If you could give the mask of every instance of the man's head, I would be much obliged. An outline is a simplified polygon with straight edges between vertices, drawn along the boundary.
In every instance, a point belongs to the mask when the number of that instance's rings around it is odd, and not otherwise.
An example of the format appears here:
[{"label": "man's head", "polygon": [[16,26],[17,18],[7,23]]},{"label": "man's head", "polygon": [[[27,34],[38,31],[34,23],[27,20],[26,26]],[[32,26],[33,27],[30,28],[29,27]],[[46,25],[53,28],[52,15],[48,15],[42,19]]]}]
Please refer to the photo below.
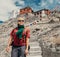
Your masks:
[{"label": "man's head", "polygon": [[19,25],[24,25],[24,17],[18,17],[17,20]]}]

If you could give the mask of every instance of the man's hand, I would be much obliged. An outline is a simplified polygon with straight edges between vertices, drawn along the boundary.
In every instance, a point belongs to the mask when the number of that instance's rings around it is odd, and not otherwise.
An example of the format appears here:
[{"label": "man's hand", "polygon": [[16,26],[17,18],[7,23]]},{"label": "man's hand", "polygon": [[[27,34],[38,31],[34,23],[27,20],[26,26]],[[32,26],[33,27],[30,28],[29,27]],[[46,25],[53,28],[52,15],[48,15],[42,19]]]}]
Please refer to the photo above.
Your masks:
[{"label": "man's hand", "polygon": [[25,52],[26,56],[28,53],[28,49],[26,49]]},{"label": "man's hand", "polygon": [[7,46],[6,51],[9,52],[10,50],[10,46]]}]

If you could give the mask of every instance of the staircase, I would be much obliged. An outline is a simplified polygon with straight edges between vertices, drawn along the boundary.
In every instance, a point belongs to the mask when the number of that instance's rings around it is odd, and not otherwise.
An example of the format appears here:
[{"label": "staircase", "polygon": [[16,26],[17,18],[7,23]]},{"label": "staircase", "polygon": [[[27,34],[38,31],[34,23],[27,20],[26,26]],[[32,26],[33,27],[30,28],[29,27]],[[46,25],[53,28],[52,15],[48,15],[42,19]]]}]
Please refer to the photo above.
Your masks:
[{"label": "staircase", "polygon": [[39,44],[37,40],[37,35],[33,35],[31,34],[30,40],[29,45],[30,43],[30,50],[28,55],[26,56],[29,57],[42,57],[41,54],[42,54],[41,47],[40,48]]}]

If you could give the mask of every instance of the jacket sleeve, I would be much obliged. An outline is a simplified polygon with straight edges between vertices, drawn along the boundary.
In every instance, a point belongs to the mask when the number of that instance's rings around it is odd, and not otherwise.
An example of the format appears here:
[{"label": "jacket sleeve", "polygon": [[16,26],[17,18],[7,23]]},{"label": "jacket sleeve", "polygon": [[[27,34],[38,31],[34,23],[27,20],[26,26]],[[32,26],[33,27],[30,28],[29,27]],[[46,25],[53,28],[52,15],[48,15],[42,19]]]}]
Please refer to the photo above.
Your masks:
[{"label": "jacket sleeve", "polygon": [[11,35],[13,38],[13,34],[14,30],[13,29],[10,33],[10,37]]}]

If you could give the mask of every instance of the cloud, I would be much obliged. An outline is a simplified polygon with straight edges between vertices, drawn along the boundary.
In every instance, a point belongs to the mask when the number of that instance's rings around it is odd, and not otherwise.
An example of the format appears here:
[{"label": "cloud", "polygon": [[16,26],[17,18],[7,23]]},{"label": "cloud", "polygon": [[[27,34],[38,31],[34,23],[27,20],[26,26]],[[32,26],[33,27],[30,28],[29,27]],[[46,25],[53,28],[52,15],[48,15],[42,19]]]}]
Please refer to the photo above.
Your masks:
[{"label": "cloud", "polygon": [[58,4],[60,4],[60,0],[57,0]]},{"label": "cloud", "polygon": [[12,0],[1,0],[0,3],[0,20],[4,20],[2,21],[8,20],[9,15],[8,17],[9,14],[7,13],[10,12],[15,9],[17,9],[17,8],[14,4]]},{"label": "cloud", "polygon": [[43,0],[39,3],[38,3],[41,9],[46,8],[48,8],[48,4],[47,1]]},{"label": "cloud", "polygon": [[50,2],[51,4],[55,1],[53,0],[49,0],[49,4]]},{"label": "cloud", "polygon": [[21,5],[25,5],[24,1],[20,0],[22,1],[19,1],[20,6]]},{"label": "cloud", "polygon": [[18,7],[23,6],[25,6],[25,1],[23,0],[14,0],[14,4]]},{"label": "cloud", "polygon": [[42,0],[41,7],[48,5],[47,4],[47,3],[43,1]]},{"label": "cloud", "polygon": [[60,5],[60,2],[58,2],[59,3]]},{"label": "cloud", "polygon": [[42,1],[38,3],[41,9],[43,8],[47,8],[51,10],[57,6],[58,5],[60,5],[60,0],[40,0]]}]

